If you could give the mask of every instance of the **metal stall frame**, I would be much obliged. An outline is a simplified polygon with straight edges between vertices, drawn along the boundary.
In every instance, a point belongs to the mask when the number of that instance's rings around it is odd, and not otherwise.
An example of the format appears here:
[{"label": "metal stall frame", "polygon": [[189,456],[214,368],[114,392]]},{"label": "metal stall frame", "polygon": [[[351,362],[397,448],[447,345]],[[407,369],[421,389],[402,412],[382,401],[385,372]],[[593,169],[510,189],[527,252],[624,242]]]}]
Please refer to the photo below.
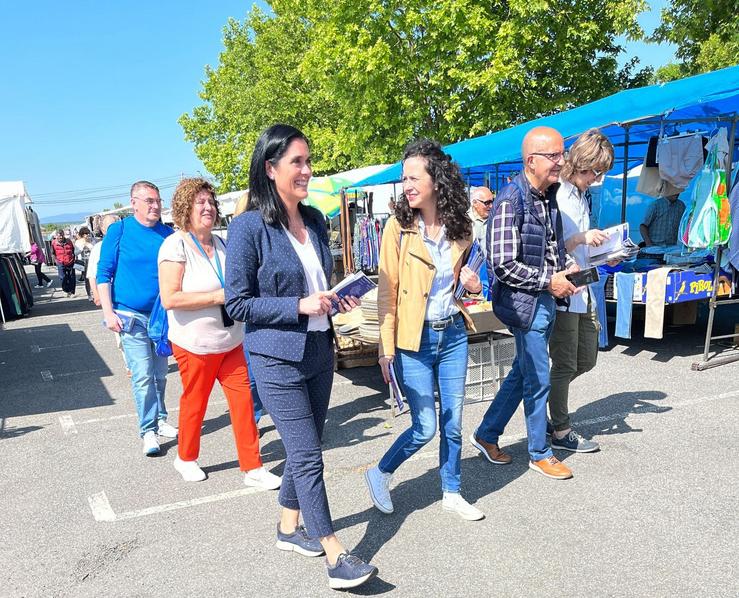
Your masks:
[{"label": "metal stall frame", "polygon": [[[629,167],[628,153],[629,145],[629,130],[632,125],[659,125],[661,129],[667,124],[678,126],[682,124],[703,123],[730,124],[731,128],[728,138],[729,148],[725,166],[727,185],[727,194],[731,193],[732,171],[734,149],[739,141],[737,137],[737,124],[739,120],[739,116],[736,112],[708,117],[702,117],[668,120],[669,113],[656,118],[650,117],[634,121],[618,123],[624,130],[624,159],[621,212],[621,221],[626,222],[627,184],[627,178]],[[710,346],[715,341],[735,337],[736,333],[724,335],[713,335],[713,328],[716,309],[720,306],[739,303],[739,298],[734,298],[718,300],[718,295],[720,272],[720,265],[724,249],[720,244],[716,249],[713,276],[712,294],[708,301],[709,313],[702,361],[692,363],[691,367],[692,371],[699,371],[739,361],[739,354],[721,358],[715,355],[709,359]]]}]

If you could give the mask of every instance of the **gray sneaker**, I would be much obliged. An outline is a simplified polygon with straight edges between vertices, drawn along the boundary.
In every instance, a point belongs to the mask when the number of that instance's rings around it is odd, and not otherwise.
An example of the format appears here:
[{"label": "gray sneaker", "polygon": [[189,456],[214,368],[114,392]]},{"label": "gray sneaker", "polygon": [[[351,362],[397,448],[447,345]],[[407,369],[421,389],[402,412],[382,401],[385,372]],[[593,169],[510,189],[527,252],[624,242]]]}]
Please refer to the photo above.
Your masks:
[{"label": "gray sneaker", "polygon": [[578,453],[587,453],[599,451],[599,444],[594,441],[586,439],[573,430],[572,430],[563,438],[559,439],[553,434],[551,438],[551,447]]}]

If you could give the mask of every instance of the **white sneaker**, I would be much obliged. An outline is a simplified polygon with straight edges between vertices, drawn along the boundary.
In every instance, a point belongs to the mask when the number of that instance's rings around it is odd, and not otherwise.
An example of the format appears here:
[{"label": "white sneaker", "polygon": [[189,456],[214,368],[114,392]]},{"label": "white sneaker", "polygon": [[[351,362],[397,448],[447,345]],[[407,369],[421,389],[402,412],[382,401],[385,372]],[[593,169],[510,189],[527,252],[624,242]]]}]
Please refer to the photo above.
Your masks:
[{"label": "white sneaker", "polygon": [[51,288],[49,287],[53,286],[53,280],[49,280],[46,285],[47,288]]},{"label": "white sneaker", "polygon": [[158,425],[158,429],[157,434],[162,437],[169,438],[177,438],[178,434],[178,429],[171,425],[165,420],[159,420]]},{"label": "white sneaker", "polygon": [[206,474],[198,465],[197,461],[183,461],[177,456],[174,461],[174,468],[181,474],[184,481],[189,482],[198,482],[206,479]]},{"label": "white sneaker", "polygon": [[38,284],[33,286],[35,287],[33,288],[40,289],[44,288],[44,286],[39,284]]},{"label": "white sneaker", "polygon": [[485,517],[484,513],[469,503],[459,494],[459,493],[443,492],[442,506],[443,510],[453,512],[457,514],[462,518],[466,520],[473,521],[479,520]]},{"label": "white sneaker", "polygon": [[365,472],[365,478],[369,491],[371,499],[377,509],[384,513],[388,514],[392,513],[394,509],[390,495],[389,486],[393,474],[381,472],[376,465]]},{"label": "white sneaker", "polygon": [[149,431],[144,434],[143,439],[143,451],[144,455],[149,456],[153,456],[159,454],[160,450],[160,447],[158,442],[154,431]]},{"label": "white sneaker", "polygon": [[267,490],[276,490],[281,486],[282,478],[269,472],[264,467],[261,467],[245,472],[244,477],[244,484],[248,486],[260,488]]}]

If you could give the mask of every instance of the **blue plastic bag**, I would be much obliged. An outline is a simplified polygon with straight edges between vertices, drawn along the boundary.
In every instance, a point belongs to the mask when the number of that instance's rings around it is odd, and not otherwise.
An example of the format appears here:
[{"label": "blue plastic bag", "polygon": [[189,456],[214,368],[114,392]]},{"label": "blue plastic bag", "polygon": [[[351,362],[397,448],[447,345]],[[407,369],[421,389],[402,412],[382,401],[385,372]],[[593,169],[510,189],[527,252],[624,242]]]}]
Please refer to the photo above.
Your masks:
[{"label": "blue plastic bag", "polygon": [[167,312],[163,307],[158,294],[150,315],[147,327],[148,336],[154,344],[156,354],[163,357],[167,357],[173,354],[172,346],[168,339],[168,323]]}]

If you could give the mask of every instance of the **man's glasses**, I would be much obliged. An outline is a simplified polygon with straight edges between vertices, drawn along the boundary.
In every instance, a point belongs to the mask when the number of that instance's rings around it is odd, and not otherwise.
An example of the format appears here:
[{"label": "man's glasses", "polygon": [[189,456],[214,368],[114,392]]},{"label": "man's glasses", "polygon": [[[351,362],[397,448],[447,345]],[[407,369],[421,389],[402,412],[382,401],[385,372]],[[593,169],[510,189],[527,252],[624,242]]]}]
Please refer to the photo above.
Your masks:
[{"label": "man's glasses", "polygon": [[145,198],[135,197],[134,195],[133,199],[135,199],[139,201],[141,201],[151,206],[152,205],[156,205],[161,204],[161,198]]},{"label": "man's glasses", "polygon": [[484,200],[475,199],[475,201],[484,205],[489,208],[493,206],[494,200],[488,200],[482,201]]},{"label": "man's glasses", "polygon": [[568,152],[564,151],[565,152],[555,152],[551,153],[543,152],[533,152],[529,155],[534,155],[546,157],[549,160],[554,163],[558,163],[561,160],[567,158]]}]

